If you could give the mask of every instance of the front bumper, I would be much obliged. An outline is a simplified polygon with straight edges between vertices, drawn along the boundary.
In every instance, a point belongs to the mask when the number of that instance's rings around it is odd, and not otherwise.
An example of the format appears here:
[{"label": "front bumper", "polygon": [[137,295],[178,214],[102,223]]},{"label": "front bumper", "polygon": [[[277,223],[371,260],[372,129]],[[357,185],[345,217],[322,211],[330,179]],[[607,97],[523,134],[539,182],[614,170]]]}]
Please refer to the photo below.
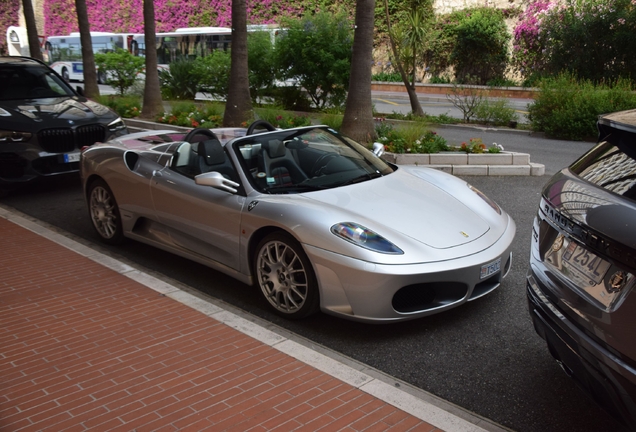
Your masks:
[{"label": "front bumper", "polygon": [[[321,308],[323,312],[356,321],[382,323],[415,319],[444,311],[481,297],[497,288],[511,267],[512,257],[511,247],[515,232],[514,222],[510,220],[508,229],[496,243],[479,253],[461,258],[439,262],[404,265],[389,265],[375,264],[344,256],[308,245],[303,245],[314,267],[320,288]],[[482,279],[480,273],[482,267],[501,258],[499,271]]]},{"label": "front bumper", "polygon": [[[79,172],[79,157],[81,149],[81,141],[65,143],[61,146],[57,144],[48,150],[39,145],[36,138],[29,142],[0,142],[0,186],[5,187],[33,182],[39,178]],[[127,129],[123,128],[114,133],[106,134],[106,140],[115,137],[127,134]],[[91,146],[95,141],[89,139]]]},{"label": "front bumper", "polygon": [[563,369],[591,398],[611,415],[631,428],[636,430],[636,371],[604,347],[587,335],[564,315],[559,310],[544,293],[546,288],[537,268],[530,269],[527,279],[527,294],[529,309],[536,332],[545,340],[552,355]]}]

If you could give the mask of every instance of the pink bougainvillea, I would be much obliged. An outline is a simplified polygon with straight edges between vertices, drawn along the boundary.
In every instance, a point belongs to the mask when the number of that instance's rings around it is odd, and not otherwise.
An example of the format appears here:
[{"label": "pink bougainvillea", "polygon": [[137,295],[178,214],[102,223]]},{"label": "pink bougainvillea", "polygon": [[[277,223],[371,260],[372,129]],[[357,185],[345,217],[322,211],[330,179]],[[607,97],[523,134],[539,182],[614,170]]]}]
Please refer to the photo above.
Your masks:
[{"label": "pink bougainvillea", "polygon": [[[210,26],[229,27],[231,23],[231,0],[154,0],[156,28],[158,32],[172,31],[178,28],[189,27]],[[143,32],[143,0],[86,0],[91,31],[127,32],[139,33]],[[282,18],[302,16],[304,10],[315,7],[315,0],[307,0],[295,2],[282,2],[274,0],[247,0],[248,24],[262,24],[279,23]],[[46,35],[62,35],[78,31],[74,0],[44,0],[45,30]],[[14,0],[0,0],[1,2]]]}]

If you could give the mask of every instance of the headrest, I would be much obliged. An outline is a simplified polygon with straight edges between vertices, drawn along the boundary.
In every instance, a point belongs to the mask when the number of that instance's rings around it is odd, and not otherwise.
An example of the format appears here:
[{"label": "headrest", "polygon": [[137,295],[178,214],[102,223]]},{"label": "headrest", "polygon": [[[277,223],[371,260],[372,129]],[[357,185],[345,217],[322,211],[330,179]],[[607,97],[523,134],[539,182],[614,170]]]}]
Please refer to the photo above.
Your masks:
[{"label": "headrest", "polygon": [[202,157],[205,162],[208,166],[223,164],[225,162],[226,158],[222,145],[218,139],[211,139],[199,142],[197,150],[199,157]]},{"label": "headrest", "polygon": [[277,158],[285,156],[286,152],[286,148],[283,142],[279,140],[275,139],[274,140],[270,140],[265,144],[265,148],[270,158]]}]

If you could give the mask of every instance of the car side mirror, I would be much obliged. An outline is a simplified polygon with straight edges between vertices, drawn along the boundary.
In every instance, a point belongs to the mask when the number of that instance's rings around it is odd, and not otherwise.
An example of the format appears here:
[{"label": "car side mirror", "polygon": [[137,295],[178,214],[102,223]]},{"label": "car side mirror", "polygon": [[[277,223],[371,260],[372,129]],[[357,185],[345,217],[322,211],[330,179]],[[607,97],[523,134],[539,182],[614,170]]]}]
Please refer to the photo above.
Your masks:
[{"label": "car side mirror", "polygon": [[376,156],[380,157],[384,154],[385,150],[385,146],[382,144],[378,142],[374,142],[376,143],[373,143],[373,152]]},{"label": "car side mirror", "polygon": [[81,86],[77,86],[76,88],[76,92],[82,97],[85,97],[84,88]]},{"label": "car side mirror", "polygon": [[241,185],[237,183],[224,177],[221,173],[217,172],[208,172],[195,176],[195,183],[198,185],[209,186],[232,193],[237,193],[237,188]]}]

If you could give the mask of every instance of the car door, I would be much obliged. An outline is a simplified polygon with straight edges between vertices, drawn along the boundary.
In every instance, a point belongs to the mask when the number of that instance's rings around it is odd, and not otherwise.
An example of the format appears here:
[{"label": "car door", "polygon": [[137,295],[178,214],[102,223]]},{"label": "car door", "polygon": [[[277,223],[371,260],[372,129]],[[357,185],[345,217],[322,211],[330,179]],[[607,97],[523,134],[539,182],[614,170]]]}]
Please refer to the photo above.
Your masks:
[{"label": "car door", "polygon": [[155,172],[151,182],[151,194],[159,222],[166,226],[175,245],[192,253],[198,254],[234,269],[238,269],[241,213],[246,197],[195,183],[193,175],[186,175],[169,166]]}]

